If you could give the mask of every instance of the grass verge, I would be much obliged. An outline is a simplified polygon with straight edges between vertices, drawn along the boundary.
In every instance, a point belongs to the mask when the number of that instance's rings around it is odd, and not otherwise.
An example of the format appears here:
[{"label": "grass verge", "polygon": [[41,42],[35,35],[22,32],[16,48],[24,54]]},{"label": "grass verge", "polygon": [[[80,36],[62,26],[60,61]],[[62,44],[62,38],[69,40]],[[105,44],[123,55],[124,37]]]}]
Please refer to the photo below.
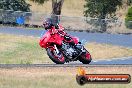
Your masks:
[{"label": "grass verge", "polygon": [[[0,69],[0,88],[81,88],[79,87],[84,88],[130,88],[132,87],[132,83],[126,84],[86,84],[83,86],[78,85],[75,77],[77,73],[77,68],[51,68],[53,67],[47,68],[47,67],[45,68],[20,68],[4,69]],[[128,74],[132,75],[132,67],[87,67],[89,68],[85,68],[87,73],[90,74]]]},{"label": "grass verge", "polygon": [[[53,63],[48,57],[46,51],[42,49],[39,45],[39,38],[32,37],[26,36],[20,36],[5,34],[0,34],[0,64],[34,64],[49,63]],[[121,57],[132,56],[132,49],[127,48],[123,47],[116,46],[105,44],[91,43],[89,43],[85,46],[90,53],[91,53],[93,60],[108,59],[112,58]]]}]

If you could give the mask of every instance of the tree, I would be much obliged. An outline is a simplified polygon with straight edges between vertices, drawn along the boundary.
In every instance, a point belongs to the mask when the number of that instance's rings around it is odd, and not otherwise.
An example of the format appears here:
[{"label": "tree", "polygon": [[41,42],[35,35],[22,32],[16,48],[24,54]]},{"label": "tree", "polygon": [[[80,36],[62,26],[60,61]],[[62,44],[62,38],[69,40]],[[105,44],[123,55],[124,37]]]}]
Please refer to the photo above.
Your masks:
[{"label": "tree", "polygon": [[127,4],[130,5],[132,5],[132,0],[127,0]]},{"label": "tree", "polygon": [[30,11],[30,7],[29,9],[30,5],[25,2],[25,0],[1,0],[0,3],[0,9],[7,10],[20,11],[27,11],[25,12]]},{"label": "tree", "polygon": [[132,29],[132,8],[131,6],[128,10],[128,12],[125,19],[125,23],[126,27]]},{"label": "tree", "polygon": [[87,9],[84,11],[84,16],[89,17],[87,16],[99,18],[98,21],[98,23],[101,23],[101,28],[99,29],[103,32],[106,31],[107,27],[106,21],[104,20],[107,16],[107,18],[110,18],[116,15],[114,14],[116,11],[118,6],[122,6],[122,0],[85,0],[86,2],[87,3],[83,6]]},{"label": "tree", "polygon": [[[59,19],[60,18],[56,15],[60,15],[61,13],[61,11],[64,0],[52,0],[52,13],[51,17],[53,21],[54,25],[56,25],[58,23]],[[43,4],[45,1],[49,1],[47,0],[30,0],[33,1],[39,4]]]}]

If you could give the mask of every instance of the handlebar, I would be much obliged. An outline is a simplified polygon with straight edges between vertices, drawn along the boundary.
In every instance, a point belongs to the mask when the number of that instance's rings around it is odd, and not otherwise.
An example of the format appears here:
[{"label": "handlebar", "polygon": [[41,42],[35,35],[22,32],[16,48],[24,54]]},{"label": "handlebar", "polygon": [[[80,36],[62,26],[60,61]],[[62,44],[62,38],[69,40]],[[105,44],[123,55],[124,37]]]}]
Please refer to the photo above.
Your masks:
[{"label": "handlebar", "polygon": [[68,33],[64,32],[64,30],[60,25],[59,29],[56,29],[55,26],[52,26],[51,30],[50,28],[51,34],[52,35],[53,35],[57,33],[62,36],[64,36]]}]

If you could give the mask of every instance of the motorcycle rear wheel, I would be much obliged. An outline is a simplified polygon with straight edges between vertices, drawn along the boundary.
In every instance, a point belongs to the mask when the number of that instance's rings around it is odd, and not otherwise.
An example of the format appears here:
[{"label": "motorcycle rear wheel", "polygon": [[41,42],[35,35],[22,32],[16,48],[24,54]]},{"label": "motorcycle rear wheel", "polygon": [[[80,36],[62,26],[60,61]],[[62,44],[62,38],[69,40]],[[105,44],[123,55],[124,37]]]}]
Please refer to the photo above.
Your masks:
[{"label": "motorcycle rear wheel", "polygon": [[54,63],[59,64],[64,64],[65,62],[65,60],[63,55],[60,51],[60,56],[56,56],[53,51],[49,48],[46,50],[49,57]]}]

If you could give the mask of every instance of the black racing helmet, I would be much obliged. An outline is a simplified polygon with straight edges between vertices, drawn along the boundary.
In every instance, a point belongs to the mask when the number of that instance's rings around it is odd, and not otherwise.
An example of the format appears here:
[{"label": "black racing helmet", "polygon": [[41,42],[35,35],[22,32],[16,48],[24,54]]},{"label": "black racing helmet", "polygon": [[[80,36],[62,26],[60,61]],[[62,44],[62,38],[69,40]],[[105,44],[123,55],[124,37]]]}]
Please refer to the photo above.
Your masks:
[{"label": "black racing helmet", "polygon": [[46,18],[43,22],[43,26],[46,30],[49,29],[53,26],[52,19],[50,18]]}]

